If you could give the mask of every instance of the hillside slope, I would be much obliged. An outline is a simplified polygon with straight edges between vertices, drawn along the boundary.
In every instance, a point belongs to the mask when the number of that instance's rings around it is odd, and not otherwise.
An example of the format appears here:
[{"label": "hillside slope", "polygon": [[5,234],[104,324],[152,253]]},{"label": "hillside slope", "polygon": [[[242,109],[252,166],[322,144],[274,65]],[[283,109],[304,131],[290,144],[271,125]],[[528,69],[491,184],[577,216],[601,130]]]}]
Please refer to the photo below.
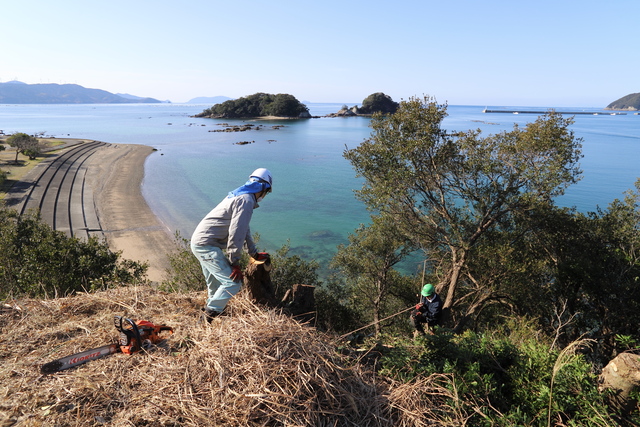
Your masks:
[{"label": "hillside slope", "polygon": [[0,104],[82,104],[105,103],[160,103],[160,101],[152,98],[127,98],[99,89],[91,89],[75,84],[26,84],[21,82],[13,81],[12,82],[0,83]]},{"label": "hillside slope", "polygon": [[632,93],[621,98],[609,104],[605,109],[608,110],[640,110],[640,93]]},{"label": "hillside slope", "polygon": [[[164,293],[143,285],[50,300],[25,300],[7,301],[0,314],[0,426],[25,421],[30,425],[82,426],[91,425],[149,425],[178,426],[218,425],[231,426],[260,425],[298,425],[419,426],[430,420],[425,414],[437,412],[457,424],[455,409],[446,406],[442,387],[433,384],[439,379],[426,378],[409,384],[401,384],[380,375],[355,359],[338,353],[335,338],[273,311],[263,311],[241,294],[230,301],[230,315],[218,318],[210,325],[198,320],[205,292],[186,294]],[[43,363],[77,352],[112,343],[118,336],[113,324],[114,314],[171,326],[176,331],[158,346],[134,355],[115,354],[51,375],[41,375],[39,369]]]}]

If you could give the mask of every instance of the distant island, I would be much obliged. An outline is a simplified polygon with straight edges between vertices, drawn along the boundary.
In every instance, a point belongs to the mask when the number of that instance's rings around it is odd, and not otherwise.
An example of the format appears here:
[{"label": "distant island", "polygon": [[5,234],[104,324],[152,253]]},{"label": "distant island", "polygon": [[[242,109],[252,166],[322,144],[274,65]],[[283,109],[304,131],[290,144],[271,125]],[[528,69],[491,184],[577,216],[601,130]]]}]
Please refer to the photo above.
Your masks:
[{"label": "distant island", "polygon": [[396,112],[400,104],[394,101],[393,101],[391,97],[381,92],[377,92],[370,95],[363,100],[361,107],[355,106],[350,108],[346,105],[343,105],[341,109],[336,113],[329,114],[328,117],[339,117],[362,116],[369,116],[375,113],[392,114]]},{"label": "distant island", "polygon": [[[312,118],[306,105],[298,101],[294,96],[287,94],[277,94],[257,93],[252,95],[233,100],[227,100],[206,109],[193,117],[206,118],[265,118],[270,117],[293,118]],[[356,106],[350,107],[343,105],[338,112],[327,115],[327,117],[369,116],[375,113],[390,114],[395,113],[398,108],[399,104],[393,101],[391,97],[381,92],[377,92],[364,99],[361,107]]]},{"label": "distant island", "polygon": [[75,84],[28,84],[17,81],[9,81],[11,82],[0,83],[0,104],[114,104],[137,103],[161,103],[161,101],[151,98],[144,98],[126,94],[115,94],[99,89],[91,89]]},{"label": "distant island", "polygon": [[252,95],[234,100],[229,100],[215,105],[194,116],[202,118],[257,118],[272,117],[295,118],[311,118],[308,108],[297,100],[293,95],[285,94],[277,94],[257,93]]},{"label": "distant island", "polygon": [[621,98],[609,104],[604,110],[628,110],[635,111],[640,110],[640,93],[632,93]]}]

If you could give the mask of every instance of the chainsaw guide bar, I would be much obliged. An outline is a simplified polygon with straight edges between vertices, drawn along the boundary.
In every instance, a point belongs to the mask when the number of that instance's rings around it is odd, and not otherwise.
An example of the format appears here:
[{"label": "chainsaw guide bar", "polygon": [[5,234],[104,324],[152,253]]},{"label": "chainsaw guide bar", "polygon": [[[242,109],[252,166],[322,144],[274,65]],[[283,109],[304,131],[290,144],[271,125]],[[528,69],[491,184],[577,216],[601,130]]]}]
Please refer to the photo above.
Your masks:
[{"label": "chainsaw guide bar", "polygon": [[85,351],[61,358],[45,364],[41,367],[41,374],[50,374],[80,365],[89,361],[98,359],[103,357],[120,351],[119,344],[112,344]]}]

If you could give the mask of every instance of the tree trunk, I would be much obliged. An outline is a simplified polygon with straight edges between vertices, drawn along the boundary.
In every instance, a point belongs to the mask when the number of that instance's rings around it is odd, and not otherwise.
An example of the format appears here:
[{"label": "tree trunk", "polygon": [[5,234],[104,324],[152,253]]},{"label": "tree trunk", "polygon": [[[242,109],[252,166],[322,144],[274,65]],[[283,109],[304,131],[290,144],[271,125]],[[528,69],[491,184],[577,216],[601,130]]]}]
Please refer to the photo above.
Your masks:
[{"label": "tree trunk", "polygon": [[611,407],[614,408],[624,415],[628,414],[637,406],[638,401],[630,395],[635,391],[640,391],[640,352],[634,352],[625,352],[618,355],[603,368],[598,380],[599,384],[598,388],[600,392],[607,390],[614,391],[608,397],[608,402]]},{"label": "tree trunk", "polygon": [[454,250],[453,255],[451,270],[449,280],[449,284],[446,297],[443,303],[443,309],[450,309],[454,303],[455,293],[460,276],[464,265],[466,261],[466,252],[463,250],[458,259],[458,255]]},{"label": "tree trunk", "polygon": [[285,308],[295,319],[304,322],[310,322],[314,320],[316,316],[315,307],[314,286],[299,284],[294,284],[292,289],[288,290],[282,300]]},{"label": "tree trunk", "polygon": [[245,279],[244,283],[247,287],[251,298],[254,302],[271,307],[276,307],[279,305],[275,295],[275,292],[270,278],[270,274],[263,264],[250,263],[244,271]]}]

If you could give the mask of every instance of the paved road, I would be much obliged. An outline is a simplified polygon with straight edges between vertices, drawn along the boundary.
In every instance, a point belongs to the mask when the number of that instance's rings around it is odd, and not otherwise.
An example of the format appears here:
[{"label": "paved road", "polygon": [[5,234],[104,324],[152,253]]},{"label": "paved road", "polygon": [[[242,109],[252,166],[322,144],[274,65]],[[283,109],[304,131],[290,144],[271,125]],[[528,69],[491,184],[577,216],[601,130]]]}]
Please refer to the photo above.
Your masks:
[{"label": "paved road", "polygon": [[110,145],[102,142],[93,141],[72,146],[60,154],[47,158],[40,163],[22,180],[14,185],[9,191],[5,199],[6,206],[16,209],[21,215],[32,210],[39,210],[44,221],[56,230],[65,232],[68,236],[81,238],[85,240],[91,235],[103,237],[102,227],[96,213],[91,186],[86,185],[88,166],[88,160],[95,154],[98,149]]}]

